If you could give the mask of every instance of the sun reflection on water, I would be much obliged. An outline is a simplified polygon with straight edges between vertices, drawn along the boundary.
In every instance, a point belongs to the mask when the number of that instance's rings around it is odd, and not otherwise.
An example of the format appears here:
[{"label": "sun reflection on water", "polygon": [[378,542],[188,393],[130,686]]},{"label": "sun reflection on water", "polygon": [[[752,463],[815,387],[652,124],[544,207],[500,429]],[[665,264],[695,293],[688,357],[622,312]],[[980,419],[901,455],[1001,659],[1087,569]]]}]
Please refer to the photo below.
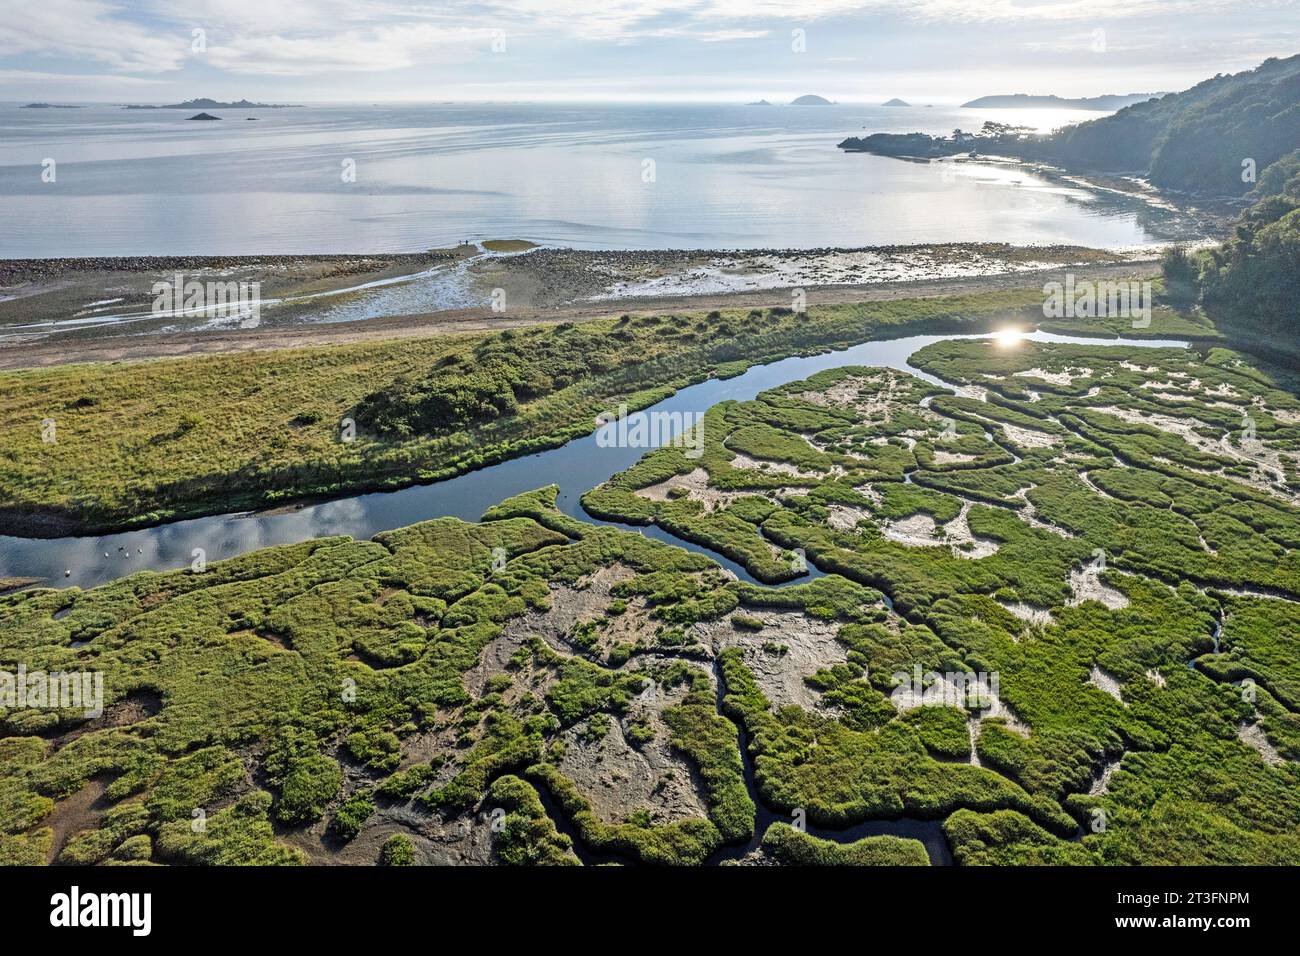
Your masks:
[{"label": "sun reflection on water", "polygon": [[1025,337],[1025,332],[1018,328],[1012,327],[997,330],[994,334],[994,341],[997,347],[1003,349],[1016,347]]}]

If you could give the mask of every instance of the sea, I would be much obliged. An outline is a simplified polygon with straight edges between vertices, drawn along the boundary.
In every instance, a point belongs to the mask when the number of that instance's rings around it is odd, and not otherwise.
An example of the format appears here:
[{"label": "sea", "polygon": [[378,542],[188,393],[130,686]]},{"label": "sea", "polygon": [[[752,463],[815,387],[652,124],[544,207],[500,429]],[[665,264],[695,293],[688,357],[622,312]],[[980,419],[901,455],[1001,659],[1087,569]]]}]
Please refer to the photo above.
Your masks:
[{"label": "sea", "polygon": [[950,163],[915,162],[840,151],[842,138],[873,132],[978,130],[987,119],[1047,130],[1106,114],[1071,110],[971,110],[954,106],[567,104],[308,105],[293,109],[210,109],[221,121],[189,121],[196,110],[129,110],[113,104],[66,109],[31,109],[0,104],[0,258],[154,255],[245,255],[419,251],[471,240],[518,238],[545,245],[589,249],[816,249],[946,242],[1068,243],[1111,248],[1144,247],[1195,236],[1187,219],[1175,211],[997,161]]}]

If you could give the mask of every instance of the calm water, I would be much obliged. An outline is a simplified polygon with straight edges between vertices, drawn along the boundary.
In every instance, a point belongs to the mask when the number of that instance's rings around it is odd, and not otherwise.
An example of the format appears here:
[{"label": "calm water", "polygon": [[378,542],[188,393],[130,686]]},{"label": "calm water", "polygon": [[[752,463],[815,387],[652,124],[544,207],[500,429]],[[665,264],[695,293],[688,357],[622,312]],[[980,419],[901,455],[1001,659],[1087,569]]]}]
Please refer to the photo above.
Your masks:
[{"label": "calm water", "polygon": [[[1048,128],[1102,115],[1076,111],[978,111],[959,108],[474,105],[339,107],[249,111],[214,110],[222,122],[189,122],[189,110],[129,111],[104,105],[73,110],[31,110],[0,105],[0,257],[154,254],[244,254],[422,250],[468,238],[521,237],[542,243],[591,248],[727,248],[857,246],[949,241],[1066,242],[1097,246],[1135,246],[1188,235],[1188,224],[1136,202],[1106,198],[1005,167],[969,163],[945,178],[941,166],[839,152],[836,142],[864,131],[976,129],[989,118]],[[41,182],[41,163],[55,159],[56,182]],[[344,161],[355,162],[355,183],[342,182]],[[648,160],[654,162],[654,182],[644,182]]]},{"label": "calm water", "polygon": [[[558,505],[567,514],[591,522],[579,501],[582,494],[638,461],[647,449],[598,447],[592,434],[554,449],[498,464],[445,481],[389,492],[364,494],[306,506],[297,510],[219,515],[181,521],[119,534],[40,540],[0,535],[0,576],[45,577],[51,586],[70,585],[89,587],[144,569],[164,570],[188,567],[194,548],[202,548],[211,562],[261,548],[332,535],[349,535],[358,539],[434,517],[451,516],[476,522],[489,507],[513,495],[555,483],[560,487]],[[927,345],[947,339],[979,337],[929,335],[863,343],[848,349],[809,357],[795,357],[755,367],[730,380],[711,380],[683,389],[647,411],[701,413],[722,400],[748,400],[768,388],[807,377],[823,369],[859,364],[899,368],[938,385],[941,381],[908,365],[908,357]],[[1024,336],[1032,341],[1119,344],[1135,347],[1186,347],[1187,342],[1167,340],[1100,340],[1036,333]],[[755,581],[744,568],[706,549],[672,537],[657,527],[643,529],[646,534],[709,556],[747,581]]]}]

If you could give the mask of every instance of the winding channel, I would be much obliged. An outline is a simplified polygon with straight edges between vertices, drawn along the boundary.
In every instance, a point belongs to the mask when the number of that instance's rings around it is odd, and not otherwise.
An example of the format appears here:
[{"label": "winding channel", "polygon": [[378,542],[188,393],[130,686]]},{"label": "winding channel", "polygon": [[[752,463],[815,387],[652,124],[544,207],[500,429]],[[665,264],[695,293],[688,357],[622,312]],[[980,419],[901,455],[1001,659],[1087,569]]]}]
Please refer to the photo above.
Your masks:
[{"label": "winding channel", "polygon": [[[92,587],[144,570],[167,570],[189,566],[193,549],[203,548],[209,561],[227,559],[257,549],[338,534],[364,540],[382,532],[441,516],[476,522],[488,508],[509,497],[552,484],[559,485],[557,504],[565,514],[588,523],[626,528],[710,557],[745,581],[759,583],[743,566],[705,547],[675,537],[657,526],[637,527],[594,519],[580,506],[581,495],[637,462],[649,448],[613,448],[597,446],[594,432],[557,448],[497,464],[451,479],[389,492],[370,493],[271,511],[233,513],[178,521],[116,534],[48,539],[0,536],[0,576],[44,578],[48,583]],[[700,414],[721,401],[751,399],[764,391],[838,366],[855,365],[891,367],[949,389],[949,384],[908,364],[908,359],[921,348],[945,340],[992,338],[987,333],[968,335],[922,335],[867,342],[845,349],[758,365],[731,379],[711,379],[685,388],[643,411]],[[843,844],[882,833],[921,841],[933,865],[951,865],[953,860],[940,820],[904,819],[870,820],[836,831],[808,826],[809,834]],[[746,843],[721,848],[708,858],[710,863],[738,860],[757,848],[771,823],[789,818],[773,810],[761,798],[745,729],[738,727],[746,788],[756,807],[755,831]],[[1188,348],[1188,341],[1081,338],[1033,331],[1022,336],[1027,341],[1143,348]],[[617,854],[597,852],[585,845],[572,823],[542,786],[538,789],[548,813],[562,833],[572,836],[575,850],[584,863],[629,862]],[[808,574],[785,584],[801,583],[825,573],[810,564]],[[721,674],[715,668],[719,709],[724,691]]]},{"label": "winding channel", "polygon": [[[440,517],[454,517],[474,523],[490,507],[507,498],[551,484],[559,485],[557,504],[563,512],[582,521],[626,528],[710,557],[745,581],[759,583],[743,566],[702,546],[675,537],[657,526],[637,527],[593,519],[580,505],[581,495],[636,463],[649,448],[599,447],[597,443],[594,432],[554,449],[499,463],[450,479],[389,492],[375,492],[268,511],[232,513],[182,520],[120,533],[49,539],[0,536],[0,577],[42,578],[49,586],[94,587],[142,570],[171,570],[190,566],[194,549],[202,548],[209,563],[271,546],[342,534],[363,541],[381,532]],[[684,388],[643,412],[701,414],[720,401],[746,401],[769,389],[844,365],[882,366],[897,369],[948,389],[949,384],[908,364],[909,357],[925,346],[948,340],[991,338],[993,333],[959,335],[921,335],[870,341],[845,349],[754,366],[731,379],[712,379]],[[1024,341],[1151,348],[1188,348],[1188,341],[1065,336],[1042,332],[1024,333]],[[801,583],[823,573],[810,565],[809,574],[786,583]]]}]

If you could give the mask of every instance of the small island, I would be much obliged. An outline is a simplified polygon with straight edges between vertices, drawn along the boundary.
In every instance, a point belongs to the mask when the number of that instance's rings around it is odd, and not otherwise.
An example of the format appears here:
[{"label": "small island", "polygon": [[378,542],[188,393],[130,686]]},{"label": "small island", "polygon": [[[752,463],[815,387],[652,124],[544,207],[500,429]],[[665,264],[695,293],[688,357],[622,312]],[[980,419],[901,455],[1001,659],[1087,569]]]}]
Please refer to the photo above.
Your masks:
[{"label": "small island", "polygon": [[774,105],[765,99],[760,99],[760,100],[747,103],[746,106],[769,106]]},{"label": "small island", "polygon": [[77,105],[65,104],[55,104],[40,102],[26,104],[19,108],[30,109],[76,109],[81,107]]},{"label": "small island", "polygon": [[199,113],[186,119],[190,121],[219,121],[221,118],[205,112]]},{"label": "small island", "polygon": [[849,137],[837,144],[839,149],[849,152],[861,152],[898,158],[921,159],[936,159],[965,153],[974,156],[981,154],[1020,155],[1034,143],[1044,140],[1032,128],[986,121],[978,134],[955,129],[951,136],[938,136],[917,132],[903,134],[891,133],[877,133],[862,137]]},{"label": "small island", "polygon": [[207,98],[199,98],[175,104],[155,105],[128,105],[123,108],[130,110],[169,109],[198,109],[202,110],[217,109],[270,109],[303,108],[299,106],[283,104],[267,104],[250,102],[246,99],[233,102],[222,102]]},{"label": "small island", "polygon": [[810,106],[808,105],[820,106],[833,105],[832,102],[821,96],[812,94],[808,94],[799,97],[792,101],[791,105]]},{"label": "small island", "polygon": [[893,98],[881,104],[883,107],[909,107],[911,104],[899,98]]},{"label": "small island", "polygon": [[1166,95],[1162,93],[1131,93],[1079,98],[1065,98],[1054,95],[1039,95],[1019,94],[986,96],[962,104],[962,108],[1034,109],[1077,109],[1103,111],[1117,111],[1128,106]]}]

